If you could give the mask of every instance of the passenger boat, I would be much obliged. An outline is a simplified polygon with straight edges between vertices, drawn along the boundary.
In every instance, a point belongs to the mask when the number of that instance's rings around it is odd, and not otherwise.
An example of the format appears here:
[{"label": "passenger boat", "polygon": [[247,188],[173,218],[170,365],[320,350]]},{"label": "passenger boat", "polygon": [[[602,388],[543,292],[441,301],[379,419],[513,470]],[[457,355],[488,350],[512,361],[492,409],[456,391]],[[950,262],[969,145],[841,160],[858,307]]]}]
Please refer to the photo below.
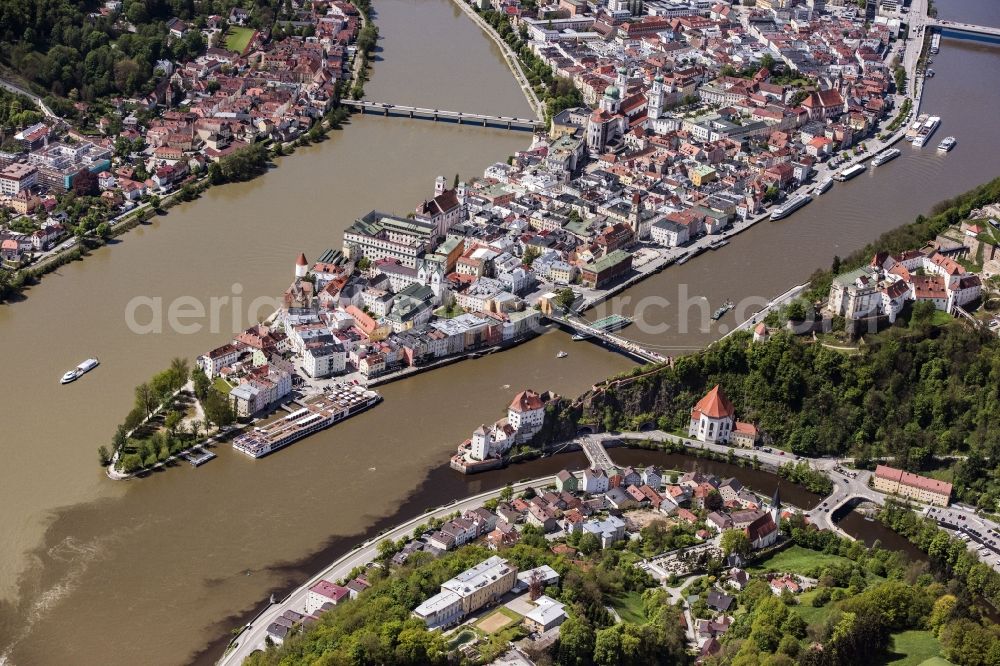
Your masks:
[{"label": "passenger boat", "polygon": [[924,146],[929,138],[935,131],[939,125],[941,120],[940,117],[935,116],[931,116],[924,124],[917,133],[912,142],[912,145],[919,148]]},{"label": "passenger boat", "polygon": [[900,150],[895,148],[891,148],[877,155],[871,162],[872,166],[877,167],[882,165],[902,155]]},{"label": "passenger boat", "polygon": [[724,304],[714,311],[711,316],[713,320],[718,320],[734,307],[734,303],[730,300],[727,300]]},{"label": "passenger boat", "polygon": [[923,126],[929,117],[929,114],[924,113],[919,115],[914,123],[906,129],[905,135],[907,139],[912,140]]},{"label": "passenger boat", "polygon": [[825,179],[819,183],[816,189],[816,193],[820,195],[825,193],[832,187],[833,183],[832,177],[830,177]]},{"label": "passenger boat", "polygon": [[589,339],[591,336],[590,334],[582,333],[576,333],[570,338],[574,341],[581,341]]},{"label": "passenger boat", "polygon": [[558,358],[564,358],[568,356],[568,353],[564,351],[559,351],[556,356]]},{"label": "passenger boat", "polygon": [[772,212],[770,218],[772,220],[778,220],[786,217],[803,206],[812,201],[812,197],[807,194],[800,194],[791,198],[783,204],[775,208]]},{"label": "passenger boat", "polygon": [[838,173],[834,178],[842,182],[849,180],[859,175],[865,171],[867,167],[864,163],[860,163]]},{"label": "passenger boat", "polygon": [[954,136],[949,136],[942,140],[937,146],[937,150],[944,152],[948,152],[956,145],[957,141]]},{"label": "passenger boat", "polygon": [[63,385],[74,381],[99,365],[99,360],[96,358],[90,358],[80,364],[74,369],[65,373],[60,380]]}]

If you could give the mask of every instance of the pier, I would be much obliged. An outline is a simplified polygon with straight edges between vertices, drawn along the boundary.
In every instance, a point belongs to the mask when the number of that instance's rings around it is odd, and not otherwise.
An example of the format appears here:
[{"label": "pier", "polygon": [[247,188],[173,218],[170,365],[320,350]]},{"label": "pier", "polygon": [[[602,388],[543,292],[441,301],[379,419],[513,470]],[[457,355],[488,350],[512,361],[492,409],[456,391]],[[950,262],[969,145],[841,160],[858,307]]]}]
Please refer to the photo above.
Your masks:
[{"label": "pier", "polygon": [[217,457],[216,453],[200,448],[193,449],[188,453],[183,456],[193,467],[197,467]]},{"label": "pier", "polygon": [[533,131],[545,128],[545,123],[536,119],[473,113],[435,109],[362,100],[342,100],[340,104],[357,110],[362,114],[378,114],[388,117],[401,117],[454,122],[458,124],[469,124],[502,129],[524,131]]}]

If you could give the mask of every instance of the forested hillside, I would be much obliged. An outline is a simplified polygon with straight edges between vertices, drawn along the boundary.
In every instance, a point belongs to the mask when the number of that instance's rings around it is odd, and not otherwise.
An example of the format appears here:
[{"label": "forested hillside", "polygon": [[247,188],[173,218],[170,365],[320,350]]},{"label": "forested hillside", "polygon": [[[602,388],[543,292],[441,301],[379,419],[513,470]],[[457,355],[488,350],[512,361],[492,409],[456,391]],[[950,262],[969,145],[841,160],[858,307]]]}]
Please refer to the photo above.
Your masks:
[{"label": "forested hillside", "polygon": [[739,419],[756,423],[771,443],[804,456],[852,454],[861,458],[895,456],[897,465],[916,471],[931,466],[933,454],[968,454],[969,460],[958,465],[955,477],[956,491],[961,499],[991,507],[1000,494],[996,462],[1000,453],[1000,340],[958,324],[939,327],[925,323],[886,331],[853,356],[783,333],[764,343],[752,343],[748,334],[733,336],[701,353],[677,359],[674,367],[614,386],[589,398],[579,418],[607,429],[634,429],[654,419],[663,430],[686,430],[692,405],[718,382],[735,405]]},{"label": "forested hillside", "polygon": [[[125,0],[120,14],[99,15],[103,3],[92,0],[77,3],[66,0],[5,0],[0,6],[0,62],[23,78],[38,85],[55,96],[91,100],[110,94],[133,95],[149,91],[153,87],[156,64],[160,59],[184,61],[202,52],[205,46],[203,35],[196,29],[191,30],[181,39],[168,40],[166,22],[175,17],[189,22],[196,28],[203,24],[206,17],[214,14],[226,17],[231,7],[244,4],[233,0],[214,0],[196,3],[191,0]],[[246,3],[254,22],[270,26],[279,3],[275,0],[258,0]]]}]

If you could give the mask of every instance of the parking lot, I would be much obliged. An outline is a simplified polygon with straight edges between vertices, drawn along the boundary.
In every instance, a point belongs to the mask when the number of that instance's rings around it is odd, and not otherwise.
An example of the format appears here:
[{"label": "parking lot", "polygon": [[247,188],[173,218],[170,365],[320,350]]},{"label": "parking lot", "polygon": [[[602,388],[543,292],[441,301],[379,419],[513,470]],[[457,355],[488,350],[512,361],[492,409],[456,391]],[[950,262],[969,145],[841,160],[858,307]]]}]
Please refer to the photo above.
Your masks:
[{"label": "parking lot", "polygon": [[1000,531],[995,525],[981,518],[974,513],[957,507],[942,508],[938,507],[928,507],[925,511],[925,515],[932,518],[943,528],[955,534],[961,539],[969,544],[970,549],[976,552],[980,560],[986,563],[996,570],[1000,571]]}]

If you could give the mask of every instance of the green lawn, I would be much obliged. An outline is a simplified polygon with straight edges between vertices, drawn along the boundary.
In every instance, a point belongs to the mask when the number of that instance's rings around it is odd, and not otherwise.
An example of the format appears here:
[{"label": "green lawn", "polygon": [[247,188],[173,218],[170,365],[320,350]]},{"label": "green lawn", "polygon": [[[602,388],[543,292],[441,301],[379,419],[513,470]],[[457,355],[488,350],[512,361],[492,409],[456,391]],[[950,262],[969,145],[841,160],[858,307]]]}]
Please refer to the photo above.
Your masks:
[{"label": "green lawn", "polygon": [[890,642],[889,655],[883,663],[889,666],[919,666],[927,662],[936,666],[943,666],[951,663],[939,657],[940,645],[937,639],[930,631],[920,630],[912,630],[893,634]]},{"label": "green lawn", "polygon": [[225,380],[221,377],[217,377],[213,382],[213,386],[223,395],[228,395],[232,389],[232,386]]},{"label": "green lawn", "polygon": [[225,40],[225,46],[227,50],[238,53],[242,53],[246,48],[250,41],[255,31],[251,28],[233,26],[228,29]]},{"label": "green lawn", "polygon": [[816,594],[816,590],[812,589],[798,596],[799,603],[791,608],[808,624],[813,624],[822,623],[832,612],[834,608],[833,602],[831,601],[821,607],[812,607],[812,601]]},{"label": "green lawn", "polygon": [[644,624],[647,620],[643,607],[641,593],[632,591],[614,598],[611,605],[618,613],[623,621],[639,624]]},{"label": "green lawn", "polygon": [[523,616],[514,611],[506,606],[500,606],[498,609],[500,613],[504,614],[509,618],[517,622],[523,619]]},{"label": "green lawn", "polygon": [[941,310],[935,310],[932,318],[931,323],[937,326],[943,326],[954,322],[954,317],[946,312]]},{"label": "green lawn", "polygon": [[754,565],[749,569],[753,571],[763,571],[772,570],[780,572],[789,572],[803,575],[817,566],[821,567],[826,565],[847,562],[847,558],[811,550],[799,546],[793,545],[768,559]]}]

